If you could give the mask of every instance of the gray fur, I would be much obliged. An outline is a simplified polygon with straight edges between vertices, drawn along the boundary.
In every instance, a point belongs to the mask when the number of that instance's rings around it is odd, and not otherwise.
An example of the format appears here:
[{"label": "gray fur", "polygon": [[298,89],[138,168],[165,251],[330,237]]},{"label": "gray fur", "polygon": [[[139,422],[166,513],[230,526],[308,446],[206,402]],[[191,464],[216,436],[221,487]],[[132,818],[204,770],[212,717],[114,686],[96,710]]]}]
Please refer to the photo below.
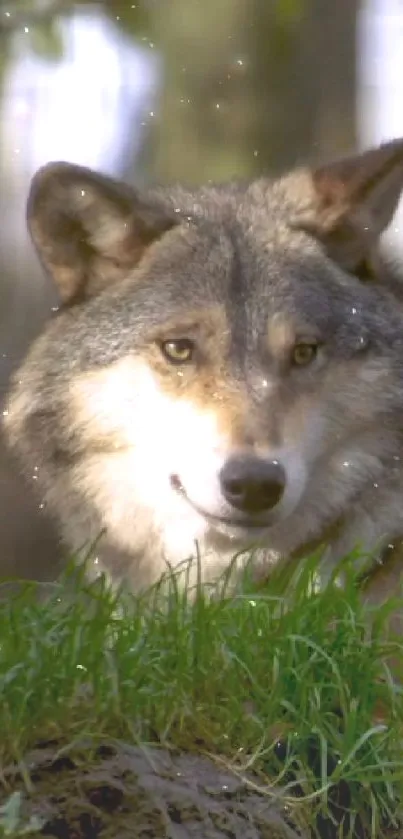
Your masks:
[{"label": "gray fur", "polygon": [[[4,422],[7,437],[26,473],[36,470],[46,504],[59,523],[67,546],[75,551],[108,526],[98,551],[98,565],[115,581],[125,580],[135,591],[150,583],[164,570],[166,559],[176,564],[188,557],[168,551],[156,492],[155,509],[142,502],[141,471],[135,477],[136,491],[119,521],[130,521],[127,538],[107,524],[110,510],[102,507],[102,488],[87,489],[86,461],[96,477],[98,460],[119,458],[101,438],[96,419],[88,417],[77,406],[75,384],[106,370],[121,370],[118,387],[124,387],[124,361],[156,364],[156,380],[172,402],[185,400],[226,419],[226,457],[236,450],[258,451],[263,457],[284,457],[290,484],[300,481],[299,496],[291,488],[289,506],[262,519],[258,535],[260,573],[327,540],[329,565],[357,546],[380,552],[403,534],[403,312],[399,273],[383,263],[377,241],[392,217],[403,183],[403,140],[314,172],[299,170],[279,180],[206,187],[192,193],[179,186],[142,196],[91,172],[65,164],[53,164],[36,174],[28,207],[28,220],[39,255],[61,290],[64,305],[35,342],[15,377]],[[192,316],[192,325],[198,310],[207,318],[199,337],[201,359],[179,386],[157,366],[155,336]],[[200,545],[206,579],[214,578],[229,562],[235,549],[250,544],[250,530],[217,528],[210,522]],[[308,368],[293,368],[284,352],[268,341],[268,330],[281,318],[298,340],[313,336],[319,344],[318,358]],[[203,349],[209,314],[217,313],[226,325],[222,335],[217,330]],[[161,415],[159,429],[168,450],[172,442]],[[215,511],[227,515],[227,507],[211,490]],[[202,374],[207,384],[205,406],[201,400],[198,379]],[[154,448],[146,432],[133,446]],[[144,411],[140,378],[135,403]],[[114,445],[119,453],[119,431],[114,418]],[[193,439],[194,452],[205,444],[202,439]],[[159,468],[150,455],[149,472]],[[156,437],[156,451],[163,451]]]}]

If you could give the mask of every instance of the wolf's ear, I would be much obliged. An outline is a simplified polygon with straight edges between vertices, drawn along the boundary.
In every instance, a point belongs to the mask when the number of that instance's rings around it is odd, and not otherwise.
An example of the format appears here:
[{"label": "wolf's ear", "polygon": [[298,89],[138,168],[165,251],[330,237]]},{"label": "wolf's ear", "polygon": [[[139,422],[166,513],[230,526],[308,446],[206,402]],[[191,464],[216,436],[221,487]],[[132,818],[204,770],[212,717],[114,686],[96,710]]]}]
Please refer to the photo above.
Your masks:
[{"label": "wolf's ear", "polygon": [[314,191],[314,205],[311,211],[295,225],[306,230],[322,241],[330,256],[346,270],[354,272],[370,258],[376,248],[380,236],[390,223],[396,210],[403,187],[403,138],[387,143],[358,155],[316,168],[311,174]]},{"label": "wolf's ear", "polygon": [[32,180],[27,207],[27,222],[32,239],[42,262],[55,281],[63,303],[78,302],[94,295],[125,276],[139,261],[147,248],[179,222],[169,212],[140,198],[134,189],[84,167],[66,163],[50,163],[41,168]]}]

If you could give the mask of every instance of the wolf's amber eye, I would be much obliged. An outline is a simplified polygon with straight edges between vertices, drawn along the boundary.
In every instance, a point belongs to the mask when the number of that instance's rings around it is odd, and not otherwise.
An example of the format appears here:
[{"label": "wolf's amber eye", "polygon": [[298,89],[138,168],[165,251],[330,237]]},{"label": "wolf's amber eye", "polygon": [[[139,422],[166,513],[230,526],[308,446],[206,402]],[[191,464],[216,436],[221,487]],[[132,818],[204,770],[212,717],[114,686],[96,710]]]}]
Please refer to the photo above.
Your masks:
[{"label": "wolf's amber eye", "polygon": [[301,343],[294,346],[292,353],[292,361],[294,365],[299,366],[306,366],[312,362],[316,356],[318,348],[318,345],[314,343]]},{"label": "wolf's amber eye", "polygon": [[168,340],[161,343],[161,350],[166,359],[171,363],[179,365],[189,363],[192,359],[194,351],[194,343],[189,339],[175,339],[171,340]]}]

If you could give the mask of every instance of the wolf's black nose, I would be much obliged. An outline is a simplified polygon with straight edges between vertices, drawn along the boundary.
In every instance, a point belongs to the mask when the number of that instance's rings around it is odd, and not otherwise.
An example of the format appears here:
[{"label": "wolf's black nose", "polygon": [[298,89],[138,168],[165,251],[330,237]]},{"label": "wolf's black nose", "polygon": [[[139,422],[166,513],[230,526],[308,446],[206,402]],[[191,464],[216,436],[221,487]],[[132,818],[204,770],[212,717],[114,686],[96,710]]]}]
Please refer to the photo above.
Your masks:
[{"label": "wolf's black nose", "polygon": [[228,503],[242,512],[252,514],[262,513],[273,508],[279,503],[284,491],[286,480],[285,470],[278,461],[246,456],[236,456],[227,461],[220,473],[221,490]]}]

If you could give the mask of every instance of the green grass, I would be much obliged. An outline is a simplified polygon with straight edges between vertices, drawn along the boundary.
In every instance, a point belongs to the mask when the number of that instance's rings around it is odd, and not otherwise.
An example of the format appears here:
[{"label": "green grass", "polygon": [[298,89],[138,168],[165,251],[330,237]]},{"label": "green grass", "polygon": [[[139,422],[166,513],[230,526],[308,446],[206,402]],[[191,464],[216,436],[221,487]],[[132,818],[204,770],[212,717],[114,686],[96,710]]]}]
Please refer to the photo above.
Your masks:
[{"label": "green grass", "polygon": [[[156,742],[211,753],[241,773],[254,768],[262,785],[269,783],[285,788],[286,798],[294,792],[286,771],[294,762],[308,807],[326,809],[327,796],[341,778],[350,784],[353,811],[367,806],[374,836],[380,836],[380,820],[391,821],[400,808],[403,784],[403,763],[401,758],[403,706],[400,689],[394,685],[386,662],[389,655],[403,653],[398,642],[385,637],[384,623],[391,605],[373,612],[371,628],[355,587],[351,561],[346,561],[346,585],[343,591],[332,581],[320,594],[313,593],[317,557],[294,573],[285,590],[285,576],[277,573],[268,585],[255,590],[246,577],[242,594],[227,595],[225,579],[213,598],[198,589],[192,601],[181,591],[174,576],[139,599],[112,594],[103,582],[89,585],[70,576],[56,587],[47,603],[38,602],[36,584],[23,586],[16,595],[0,603],[0,765],[14,759],[24,766],[24,754],[40,740],[52,738],[74,743],[84,736],[103,740],[116,737],[134,743]],[[313,773],[309,757],[313,739],[319,754],[318,774]],[[279,760],[278,738],[284,738],[283,759]],[[328,756],[335,760],[329,775]],[[379,705],[385,721],[377,720]],[[26,784],[30,773],[25,766]]]}]

